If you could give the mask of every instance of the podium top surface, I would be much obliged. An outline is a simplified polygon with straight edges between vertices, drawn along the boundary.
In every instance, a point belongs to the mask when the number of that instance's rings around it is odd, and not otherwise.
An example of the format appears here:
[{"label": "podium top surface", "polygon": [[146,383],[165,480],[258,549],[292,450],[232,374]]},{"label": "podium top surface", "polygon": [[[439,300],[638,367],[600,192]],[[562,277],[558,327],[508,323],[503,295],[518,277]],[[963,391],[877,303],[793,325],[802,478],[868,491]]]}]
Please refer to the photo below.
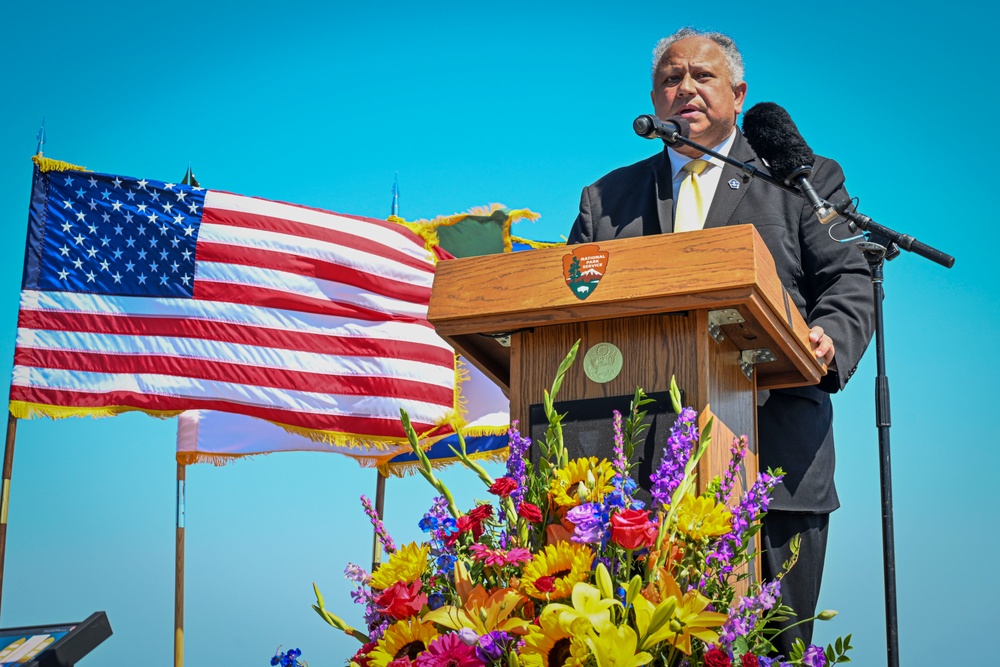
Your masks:
[{"label": "podium top surface", "polygon": [[472,339],[479,334],[500,334],[527,328],[575,322],[695,310],[720,310],[736,308],[764,335],[769,345],[778,347],[797,370],[799,377],[784,375],[768,385],[764,364],[757,381],[762,388],[814,384],[825,370],[810,351],[807,326],[778,277],[772,257],[756,230],[749,224],[693,232],[651,236],[498,255],[442,261],[438,264],[428,317],[440,335],[474,358],[484,343]]}]

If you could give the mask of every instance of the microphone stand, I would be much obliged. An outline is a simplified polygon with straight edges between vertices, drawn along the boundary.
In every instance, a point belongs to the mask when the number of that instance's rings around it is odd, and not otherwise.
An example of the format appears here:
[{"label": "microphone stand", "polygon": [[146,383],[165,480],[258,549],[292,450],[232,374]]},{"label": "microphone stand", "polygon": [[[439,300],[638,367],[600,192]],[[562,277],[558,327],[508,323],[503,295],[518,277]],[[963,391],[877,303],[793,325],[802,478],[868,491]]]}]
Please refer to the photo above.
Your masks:
[{"label": "microphone stand", "polygon": [[[876,222],[869,217],[850,210],[853,203],[849,200],[833,207],[838,213],[848,219],[852,231],[862,230],[868,234],[866,240],[858,244],[869,266],[873,289],[877,370],[875,396],[876,420],[880,455],[883,555],[888,667],[899,667],[898,621],[896,597],[895,556],[891,475],[890,440],[891,415],[889,389],[885,360],[884,323],[883,301],[884,297],[884,261],[893,259],[900,254],[900,248],[912,252],[947,268],[951,268],[955,261],[954,257]],[[661,121],[655,128],[656,134],[647,138],[659,137],[669,144],[684,144],[742,170],[745,182],[754,177],[759,178],[774,186],[802,197],[801,192],[753,166],[720,154],[683,136],[679,128]]]},{"label": "microphone stand", "polygon": [[880,461],[884,579],[888,667],[899,667],[898,628],[896,597],[895,560],[890,448],[891,411],[888,379],[886,374],[883,305],[884,261],[893,259],[900,254],[900,248],[906,249],[948,268],[954,266],[955,258],[910,237],[878,224],[866,216],[847,210],[852,205],[850,201],[835,206],[838,212],[849,220],[852,230],[860,229],[868,233],[866,241],[857,243],[868,264],[872,279],[875,328],[877,372],[875,390],[876,423],[878,434]]}]

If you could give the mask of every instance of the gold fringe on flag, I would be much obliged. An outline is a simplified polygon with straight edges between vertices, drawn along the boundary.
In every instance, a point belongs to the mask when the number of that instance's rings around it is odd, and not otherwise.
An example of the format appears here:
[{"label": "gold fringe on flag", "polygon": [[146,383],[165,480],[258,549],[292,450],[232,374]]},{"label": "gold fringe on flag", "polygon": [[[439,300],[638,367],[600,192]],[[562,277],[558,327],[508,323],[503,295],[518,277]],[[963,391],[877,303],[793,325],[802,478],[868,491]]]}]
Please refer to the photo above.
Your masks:
[{"label": "gold fringe on flag", "polygon": [[509,238],[512,243],[519,243],[527,245],[533,249],[544,249],[554,247],[561,247],[567,244],[564,242],[550,242],[536,241],[511,235]]},{"label": "gold fringe on flag", "polygon": [[[411,475],[420,467],[412,462],[398,463],[394,464],[389,462],[374,466],[368,465],[359,460],[360,467],[376,467],[384,476],[405,477]],[[468,453],[469,459],[482,462],[499,463],[507,462],[509,447],[503,447],[496,450],[484,452]],[[457,458],[438,460],[431,460],[432,469],[442,469],[457,462]]]},{"label": "gold fringe on flag", "polygon": [[74,165],[70,163],[45,157],[39,154],[35,154],[31,158],[40,172],[59,171],[80,171],[87,172],[92,171],[85,167]]},{"label": "gold fringe on flag", "polygon": [[62,419],[72,417],[88,417],[97,418],[112,417],[129,412],[141,412],[157,418],[168,418],[177,416],[184,411],[178,410],[168,411],[148,410],[126,406],[109,406],[90,408],[49,405],[16,400],[9,402],[9,410],[12,416],[19,419],[29,419],[43,417],[54,419]]}]

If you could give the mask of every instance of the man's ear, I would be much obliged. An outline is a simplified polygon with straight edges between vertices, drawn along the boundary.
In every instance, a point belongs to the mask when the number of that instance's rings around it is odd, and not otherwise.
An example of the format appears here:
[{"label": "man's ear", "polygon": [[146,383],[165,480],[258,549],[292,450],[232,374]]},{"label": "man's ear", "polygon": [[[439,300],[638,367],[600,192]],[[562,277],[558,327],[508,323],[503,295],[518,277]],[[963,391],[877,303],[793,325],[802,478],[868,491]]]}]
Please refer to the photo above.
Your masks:
[{"label": "man's ear", "polygon": [[746,82],[742,82],[733,88],[734,92],[734,101],[735,113],[738,114],[742,113],[744,101],[746,96],[747,86]]}]

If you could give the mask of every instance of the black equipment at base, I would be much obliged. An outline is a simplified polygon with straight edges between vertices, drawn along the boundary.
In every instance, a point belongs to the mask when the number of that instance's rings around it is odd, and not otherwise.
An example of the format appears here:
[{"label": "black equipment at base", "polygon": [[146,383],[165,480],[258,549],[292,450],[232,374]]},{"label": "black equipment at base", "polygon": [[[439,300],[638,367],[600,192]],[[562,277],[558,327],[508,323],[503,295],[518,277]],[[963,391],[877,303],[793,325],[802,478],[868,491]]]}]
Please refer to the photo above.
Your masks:
[{"label": "black equipment at base", "polygon": [[23,667],[72,667],[113,633],[105,612],[99,611],[92,614],[84,620],[76,623],[52,624],[0,629],[0,667],[14,666]]}]

